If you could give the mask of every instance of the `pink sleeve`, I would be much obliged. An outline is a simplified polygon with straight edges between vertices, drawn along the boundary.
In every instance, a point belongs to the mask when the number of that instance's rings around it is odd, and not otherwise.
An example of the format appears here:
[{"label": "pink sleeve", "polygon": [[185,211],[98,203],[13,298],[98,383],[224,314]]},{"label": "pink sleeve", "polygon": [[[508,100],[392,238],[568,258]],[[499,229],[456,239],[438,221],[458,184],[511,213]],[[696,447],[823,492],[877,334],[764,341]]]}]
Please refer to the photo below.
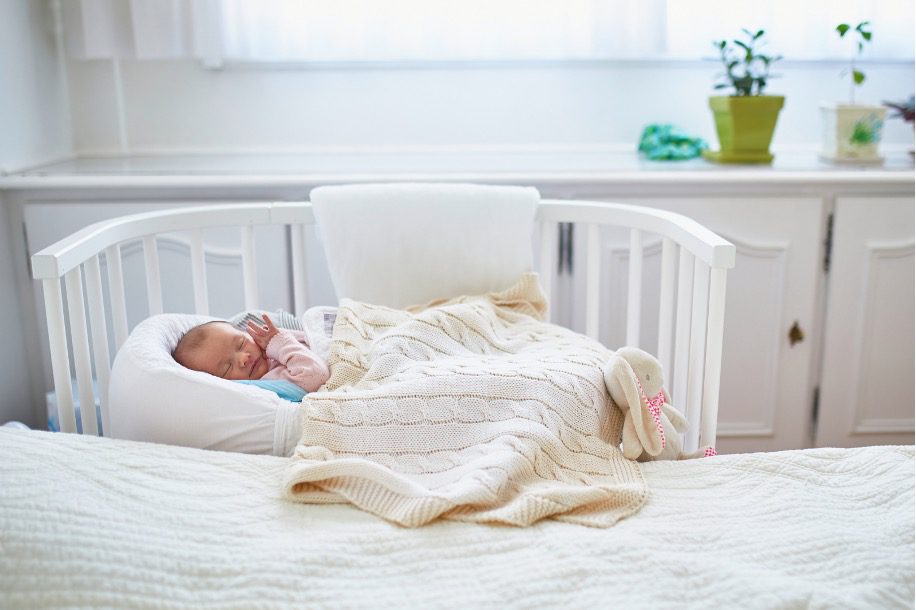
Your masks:
[{"label": "pink sleeve", "polygon": [[265,351],[267,356],[282,365],[270,370],[263,378],[268,379],[283,379],[291,382],[309,392],[315,391],[326,382],[330,375],[327,365],[310,349],[305,345],[291,332],[281,330],[270,341]]}]

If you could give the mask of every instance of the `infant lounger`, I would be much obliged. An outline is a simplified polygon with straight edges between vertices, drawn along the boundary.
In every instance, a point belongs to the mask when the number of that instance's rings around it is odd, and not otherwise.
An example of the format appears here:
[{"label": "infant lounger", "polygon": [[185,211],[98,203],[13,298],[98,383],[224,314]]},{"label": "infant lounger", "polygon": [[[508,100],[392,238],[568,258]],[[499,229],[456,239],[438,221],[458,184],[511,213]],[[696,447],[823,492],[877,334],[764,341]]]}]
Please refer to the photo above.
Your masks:
[{"label": "infant lounger", "polygon": [[170,356],[180,337],[196,325],[215,319],[207,316],[163,314],[149,318],[139,324],[119,351],[112,368],[109,399],[116,408],[110,410],[109,437],[219,450],[261,454],[289,455],[298,440],[297,405],[261,388],[231,382],[182,367]]},{"label": "infant lounger", "polygon": [[[390,184],[316,188],[313,203],[237,203],[152,212],[103,221],[78,232],[32,256],[34,276],[43,281],[52,367],[62,432],[76,432],[71,385],[71,352],[81,404],[94,404],[93,380],[97,380],[104,435],[213,449],[287,455],[299,437],[295,405],[265,391],[182,369],[170,356],[178,337],[194,325],[210,319],[202,229],[239,226],[245,309],[254,310],[260,305],[254,259],[255,226],[288,225],[291,248],[288,275],[294,291],[290,311],[305,312],[309,305],[305,277],[306,232],[318,221],[337,294],[397,307],[430,297],[448,297],[503,288],[500,283],[533,266],[549,299],[556,271],[558,223],[580,223],[587,237],[585,260],[585,335],[597,340],[601,310],[601,227],[614,226],[630,229],[626,344],[639,346],[643,248],[644,236],[652,234],[662,237],[661,292],[657,348],[650,346],[669,375],[673,399],[690,421],[684,449],[714,444],[720,373],[726,270],[734,265],[735,247],[697,223],[676,213],[636,206],[596,202],[541,200],[532,188],[434,184]],[[195,316],[164,314],[156,235],[189,231]],[[149,318],[138,326],[129,338],[120,245],[139,240],[143,241]],[[393,221],[381,231],[376,223],[349,247],[345,242],[349,222],[356,229],[366,224],[363,212],[382,203],[410,218],[410,222]],[[90,409],[80,412],[83,433],[100,434]],[[110,311],[106,311],[100,260],[106,261]],[[256,439],[240,436],[231,421],[260,431]],[[398,279],[399,291],[391,292],[383,273]],[[64,318],[65,297],[59,279],[65,280],[69,330]],[[440,258],[436,273],[429,274],[430,261]],[[416,232],[413,249],[400,248]],[[345,207],[351,212],[351,221],[336,211]],[[110,346],[119,356],[111,369]],[[107,336],[109,317],[114,341]],[[537,243],[532,259],[531,234]],[[461,273],[447,273],[462,264]]]},{"label": "infant lounger", "polygon": [[[283,456],[290,455],[299,437],[298,405],[263,387],[224,380],[207,374],[187,369],[178,364],[171,355],[180,338],[192,327],[216,318],[186,314],[160,314],[143,321],[133,330],[114,361],[110,386],[110,402],[117,407],[110,412],[110,430],[104,433],[111,437],[216,450]],[[304,329],[311,345],[318,355],[326,358],[327,345],[323,315],[334,308],[318,307],[309,310],[295,326]],[[282,327],[279,316],[274,315],[275,322]],[[249,317],[241,314],[229,320]]]}]

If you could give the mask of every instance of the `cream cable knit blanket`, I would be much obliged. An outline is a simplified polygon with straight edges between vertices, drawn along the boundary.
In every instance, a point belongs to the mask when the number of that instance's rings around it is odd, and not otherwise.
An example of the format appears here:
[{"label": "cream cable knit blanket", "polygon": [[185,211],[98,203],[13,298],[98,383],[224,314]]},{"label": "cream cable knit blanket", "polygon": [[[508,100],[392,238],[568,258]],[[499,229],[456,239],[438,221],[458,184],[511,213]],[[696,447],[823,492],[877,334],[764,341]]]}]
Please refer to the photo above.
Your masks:
[{"label": "cream cable knit blanket", "polygon": [[417,527],[437,518],[527,526],[545,517],[605,528],[638,510],[647,498],[647,487],[635,462],[625,459],[618,448],[623,417],[610,401],[600,368],[612,354],[598,343],[566,329],[539,321],[547,307],[535,274],[525,274],[518,283],[504,292],[439,302],[408,312],[343,299],[334,328],[329,363],[332,375],[322,391],[305,397],[303,435],[284,477],[286,497],[301,502],[348,502],[398,524]]}]

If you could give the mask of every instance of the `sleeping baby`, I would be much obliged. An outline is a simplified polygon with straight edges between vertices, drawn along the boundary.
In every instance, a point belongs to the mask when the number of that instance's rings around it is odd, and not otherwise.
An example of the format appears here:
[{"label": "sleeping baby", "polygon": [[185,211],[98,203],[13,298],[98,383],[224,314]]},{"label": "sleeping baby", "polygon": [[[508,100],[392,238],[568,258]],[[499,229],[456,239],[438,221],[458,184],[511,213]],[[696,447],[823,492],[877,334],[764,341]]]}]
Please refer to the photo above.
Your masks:
[{"label": "sleeping baby", "polygon": [[329,367],[309,348],[303,333],[276,328],[268,316],[264,315],[265,326],[260,326],[249,320],[246,333],[225,321],[213,321],[194,327],[181,338],[173,353],[174,360],[189,369],[206,373],[229,380],[283,380],[291,382],[308,392],[316,391],[329,377]]}]

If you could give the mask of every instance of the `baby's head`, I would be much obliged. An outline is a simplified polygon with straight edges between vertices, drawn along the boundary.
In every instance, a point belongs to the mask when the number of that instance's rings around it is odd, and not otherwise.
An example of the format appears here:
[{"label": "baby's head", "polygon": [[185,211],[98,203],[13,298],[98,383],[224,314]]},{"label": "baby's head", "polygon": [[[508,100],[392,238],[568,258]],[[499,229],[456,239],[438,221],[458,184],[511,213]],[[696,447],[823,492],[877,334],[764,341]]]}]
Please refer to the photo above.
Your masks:
[{"label": "baby's head", "polygon": [[250,335],[223,321],[213,321],[192,328],[180,340],[173,353],[174,359],[184,367],[230,380],[259,379],[269,370],[268,358],[255,342]]}]

